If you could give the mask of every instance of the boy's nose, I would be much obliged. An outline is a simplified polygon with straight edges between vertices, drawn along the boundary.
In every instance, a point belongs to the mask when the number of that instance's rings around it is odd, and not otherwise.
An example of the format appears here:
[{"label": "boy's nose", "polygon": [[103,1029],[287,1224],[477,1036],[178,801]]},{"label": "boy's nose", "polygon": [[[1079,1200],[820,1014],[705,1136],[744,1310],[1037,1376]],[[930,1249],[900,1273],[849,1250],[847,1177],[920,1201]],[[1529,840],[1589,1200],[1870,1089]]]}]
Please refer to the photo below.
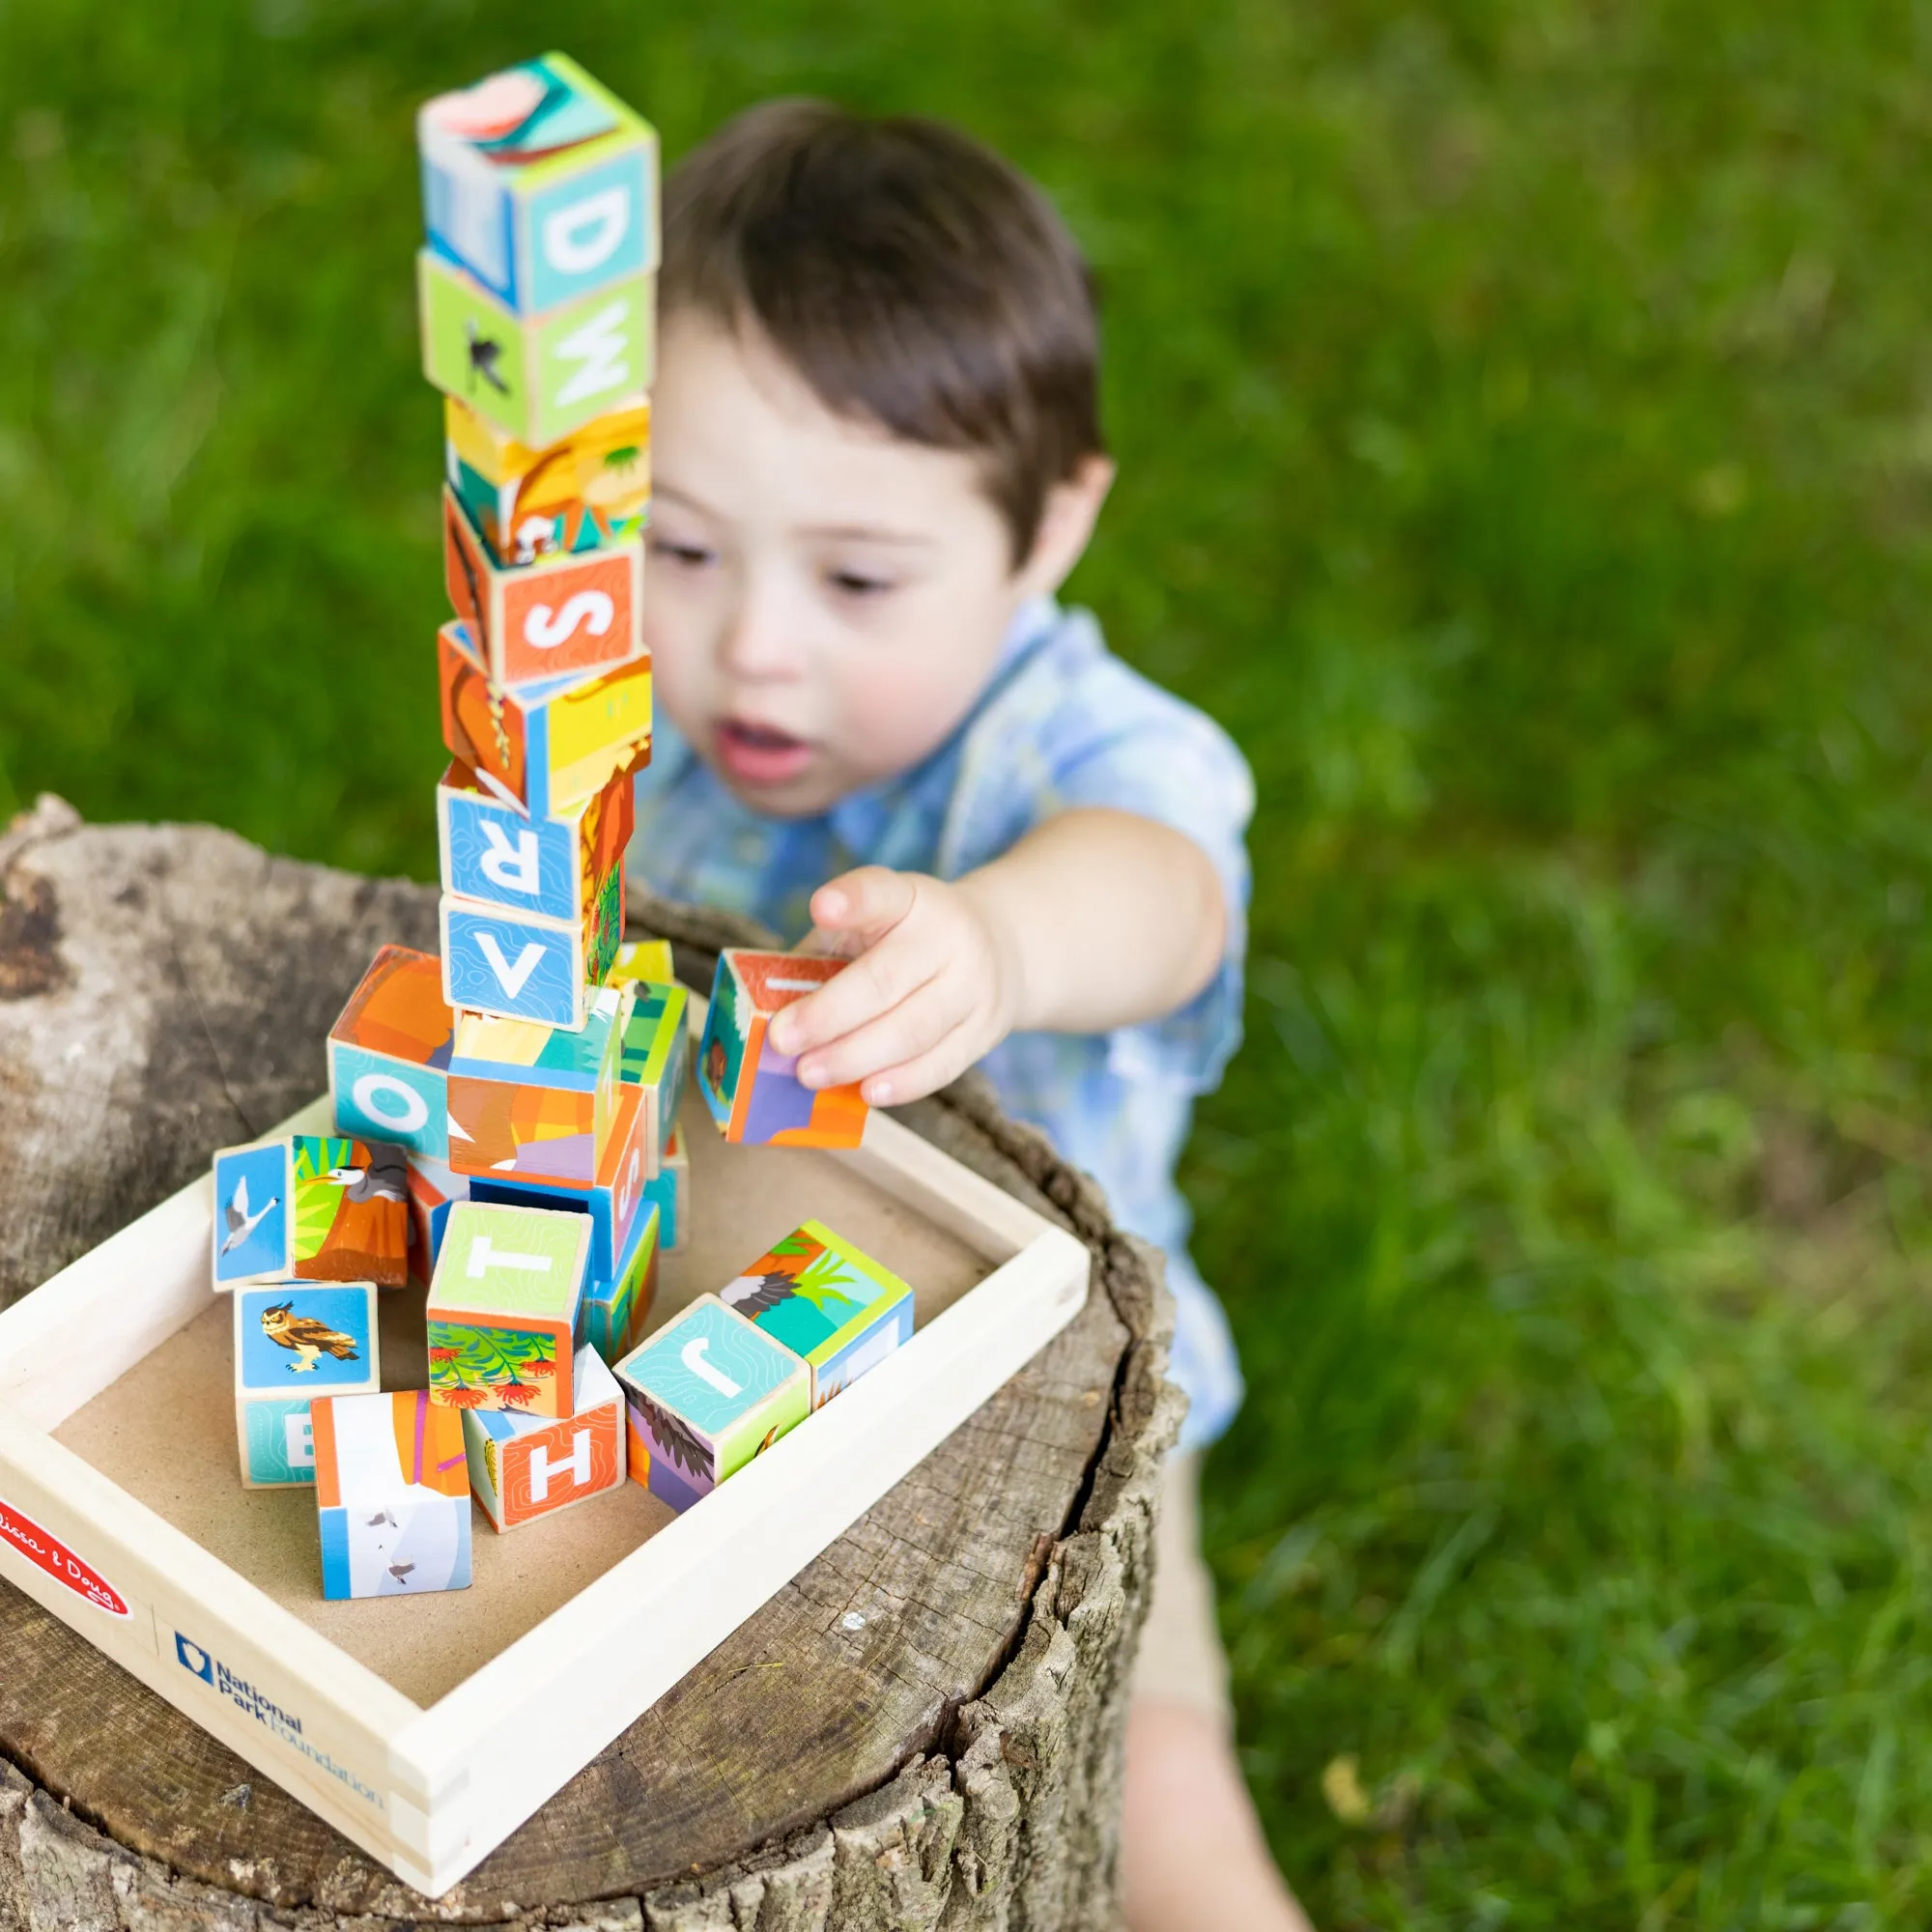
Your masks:
[{"label": "boy's nose", "polygon": [[726,620],[720,654],[724,667],[734,675],[751,680],[795,677],[803,660],[799,642],[799,615],[777,587],[748,583]]}]

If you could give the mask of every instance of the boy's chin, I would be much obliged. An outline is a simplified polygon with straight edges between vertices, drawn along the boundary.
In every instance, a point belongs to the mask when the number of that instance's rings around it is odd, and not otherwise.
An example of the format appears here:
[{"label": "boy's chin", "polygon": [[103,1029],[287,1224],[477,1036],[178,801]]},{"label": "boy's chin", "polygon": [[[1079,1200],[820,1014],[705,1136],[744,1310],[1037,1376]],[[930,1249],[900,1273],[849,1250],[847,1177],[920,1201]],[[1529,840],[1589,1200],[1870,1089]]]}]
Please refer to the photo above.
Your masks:
[{"label": "boy's chin", "polygon": [[790,818],[812,817],[830,809],[852,785],[840,785],[816,758],[801,772],[782,779],[757,779],[733,770],[727,761],[715,757],[709,760],[716,776],[732,795],[751,810],[764,816]]}]

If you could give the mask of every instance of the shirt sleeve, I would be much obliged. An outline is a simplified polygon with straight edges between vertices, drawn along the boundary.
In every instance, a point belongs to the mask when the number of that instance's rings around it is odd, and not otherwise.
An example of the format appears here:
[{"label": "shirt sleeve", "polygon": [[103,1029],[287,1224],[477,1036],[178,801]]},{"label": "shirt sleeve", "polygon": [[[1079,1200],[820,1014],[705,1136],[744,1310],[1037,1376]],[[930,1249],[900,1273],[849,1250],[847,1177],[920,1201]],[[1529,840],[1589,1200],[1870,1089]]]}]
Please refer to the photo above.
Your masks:
[{"label": "shirt sleeve", "polygon": [[955,877],[1000,856],[1035,827],[1064,810],[1111,808],[1166,824],[1195,841],[1215,868],[1227,907],[1227,938],[1216,976],[1187,1004],[1154,1020],[1116,1030],[1107,1037],[1107,1065],[1122,1079],[1155,1080],[1197,1093],[1211,1090],[1239,1041],[1250,874],[1244,836],[1254,810],[1253,781],[1246,761],[1221,725],[1108,653],[1091,614],[1067,612],[1052,638],[1024,663],[972,726],[940,851],[941,876]]}]

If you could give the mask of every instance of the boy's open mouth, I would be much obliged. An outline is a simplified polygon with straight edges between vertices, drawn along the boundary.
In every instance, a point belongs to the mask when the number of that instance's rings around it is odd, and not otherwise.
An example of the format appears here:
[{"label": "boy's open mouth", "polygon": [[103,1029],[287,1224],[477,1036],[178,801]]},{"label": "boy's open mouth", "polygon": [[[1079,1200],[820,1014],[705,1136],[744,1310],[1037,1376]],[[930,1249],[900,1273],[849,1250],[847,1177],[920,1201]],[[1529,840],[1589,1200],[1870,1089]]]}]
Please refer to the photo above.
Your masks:
[{"label": "boy's open mouth", "polygon": [[812,750],[809,743],[774,727],[727,718],[719,724],[716,735],[718,757],[726,775],[736,782],[754,787],[782,784],[798,777],[810,761]]}]

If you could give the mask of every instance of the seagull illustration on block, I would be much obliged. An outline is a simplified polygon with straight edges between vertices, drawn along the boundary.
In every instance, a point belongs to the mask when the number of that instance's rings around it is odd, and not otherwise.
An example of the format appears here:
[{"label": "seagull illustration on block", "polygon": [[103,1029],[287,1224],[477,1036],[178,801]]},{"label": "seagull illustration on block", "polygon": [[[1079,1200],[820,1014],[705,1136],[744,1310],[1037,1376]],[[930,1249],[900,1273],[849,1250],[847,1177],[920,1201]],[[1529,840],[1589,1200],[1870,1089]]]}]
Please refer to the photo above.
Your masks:
[{"label": "seagull illustration on block", "polygon": [[336,1330],[316,1318],[294,1315],[289,1300],[262,1310],[261,1326],[267,1339],[295,1353],[298,1359],[288,1365],[290,1374],[314,1373],[324,1352],[346,1363],[360,1360],[354,1337]]},{"label": "seagull illustration on block", "polygon": [[272,1196],[258,1211],[250,1213],[246,1175],[239,1179],[234,1192],[224,1209],[224,1222],[228,1232],[220,1252],[223,1256],[231,1253],[245,1241],[261,1222],[279,1203],[279,1195]]}]

